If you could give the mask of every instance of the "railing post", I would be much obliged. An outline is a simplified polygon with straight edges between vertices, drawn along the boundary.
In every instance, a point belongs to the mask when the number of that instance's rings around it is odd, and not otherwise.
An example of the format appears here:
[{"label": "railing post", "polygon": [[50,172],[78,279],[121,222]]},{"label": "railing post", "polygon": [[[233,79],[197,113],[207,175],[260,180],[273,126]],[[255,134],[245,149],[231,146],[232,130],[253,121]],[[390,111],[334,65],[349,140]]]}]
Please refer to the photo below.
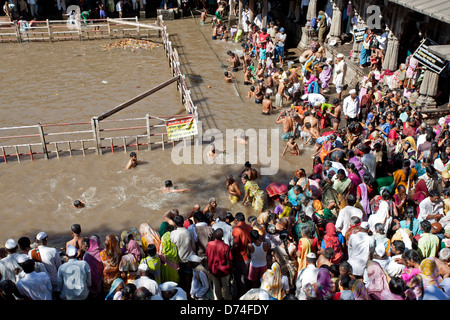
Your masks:
[{"label": "railing post", "polygon": [[150,118],[149,114],[146,114],[146,122],[147,132],[148,146],[148,150],[151,150],[151,133],[150,122]]},{"label": "railing post", "polygon": [[50,26],[49,19],[46,19],[47,28],[49,37],[49,41],[52,42],[52,39]]},{"label": "railing post", "polygon": [[23,42],[22,41],[21,36],[20,29],[17,23],[17,21],[14,21],[13,24],[14,30],[16,34],[18,44],[19,43]]},{"label": "railing post", "polygon": [[91,125],[93,134],[93,138],[96,146],[96,152],[98,155],[102,155],[101,142],[100,137],[100,133],[98,125],[98,119],[97,117],[93,117],[91,120]]},{"label": "railing post", "polygon": [[39,122],[37,126],[40,136],[43,152],[46,159],[49,159],[48,154],[47,145],[45,140],[45,136],[41,123]]}]

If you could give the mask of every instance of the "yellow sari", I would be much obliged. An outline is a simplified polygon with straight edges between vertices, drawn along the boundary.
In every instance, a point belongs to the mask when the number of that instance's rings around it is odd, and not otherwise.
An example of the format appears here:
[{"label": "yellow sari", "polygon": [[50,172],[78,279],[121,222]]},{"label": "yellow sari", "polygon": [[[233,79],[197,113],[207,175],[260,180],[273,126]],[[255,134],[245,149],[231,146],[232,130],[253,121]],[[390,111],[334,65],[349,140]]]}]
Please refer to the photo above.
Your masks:
[{"label": "yellow sari", "polygon": [[262,277],[260,289],[262,289],[268,292],[276,299],[281,300],[285,297],[285,293],[282,287],[281,276],[282,278],[281,269],[278,263],[274,262],[271,267],[271,269],[266,270]]}]

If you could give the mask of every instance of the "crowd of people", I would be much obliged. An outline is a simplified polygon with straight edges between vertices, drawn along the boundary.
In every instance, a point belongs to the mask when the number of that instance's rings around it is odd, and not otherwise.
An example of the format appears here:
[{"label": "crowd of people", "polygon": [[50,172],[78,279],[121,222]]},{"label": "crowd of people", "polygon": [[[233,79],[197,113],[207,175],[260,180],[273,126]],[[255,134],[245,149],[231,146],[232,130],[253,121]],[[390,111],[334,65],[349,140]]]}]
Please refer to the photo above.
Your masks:
[{"label": "crowd of people", "polygon": [[[267,29],[250,23],[248,32],[236,32],[228,36],[242,44],[242,55],[230,50],[225,82],[241,81],[249,87],[248,98],[262,105],[262,115],[277,115],[274,125],[282,125],[285,148],[282,156],[304,156],[309,152],[313,156],[311,173],[302,168],[293,170],[291,180],[279,182],[275,176],[269,185],[262,187],[259,170],[247,162],[237,178],[227,174],[224,191],[238,211],[234,214],[221,209],[213,197],[203,207],[196,203],[189,212],[183,214],[176,208],[164,213],[159,229],[143,223],[138,227],[101,238],[97,235],[84,236],[79,224],[71,225],[71,238],[63,248],[48,246],[49,235],[43,231],[30,238],[8,239],[1,251],[0,268],[0,298],[4,300],[321,300],[450,300],[450,162],[450,133],[447,118],[441,118],[436,126],[427,125],[420,108],[412,100],[414,84],[405,83],[418,80],[415,74],[407,75],[412,60],[401,66],[404,76],[377,73],[377,68],[349,91],[345,83],[346,63],[341,53],[334,59],[327,58],[324,47],[317,41],[313,41],[310,48],[300,54],[298,67],[285,59],[286,30],[272,21]],[[225,36],[220,9],[213,22],[213,39]],[[189,189],[178,190],[167,180],[163,192],[189,192]],[[139,163],[133,152],[125,169],[131,170]],[[237,204],[250,205],[254,213],[246,217]],[[330,91],[336,96],[330,101]],[[243,72],[238,80],[237,72]]]}]

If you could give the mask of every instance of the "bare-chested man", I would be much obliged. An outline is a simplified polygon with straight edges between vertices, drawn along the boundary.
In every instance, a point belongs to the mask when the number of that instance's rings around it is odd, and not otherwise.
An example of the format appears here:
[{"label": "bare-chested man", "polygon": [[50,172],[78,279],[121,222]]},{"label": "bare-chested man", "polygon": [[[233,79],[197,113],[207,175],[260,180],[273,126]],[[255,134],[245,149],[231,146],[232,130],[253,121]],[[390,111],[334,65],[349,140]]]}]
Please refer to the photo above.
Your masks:
[{"label": "bare-chested man", "polygon": [[227,54],[231,57],[226,60],[231,63],[230,64],[227,69],[231,69],[235,72],[238,71],[238,67],[240,66],[240,62],[239,58],[237,54],[232,52],[233,51],[228,51]]},{"label": "bare-chested man", "polygon": [[307,50],[303,51],[299,58],[299,62],[303,64],[304,63],[312,56],[313,52],[313,50],[311,49],[305,49]]},{"label": "bare-chested man", "polygon": [[342,107],[339,99],[338,98],[334,98],[332,102],[333,106],[332,112],[327,111],[327,113],[330,117],[330,121],[331,121],[333,127],[333,131],[337,131],[338,129],[341,117],[341,113]]},{"label": "bare-chested man", "polygon": [[245,69],[244,76],[244,85],[248,85],[256,83],[255,82],[253,78],[253,74],[252,74],[250,66]]},{"label": "bare-chested man", "polygon": [[295,130],[293,118],[291,117],[287,111],[282,110],[279,114],[277,118],[275,123],[278,124],[283,124],[283,130],[282,139],[288,141],[290,137],[292,137],[294,133],[294,128]]},{"label": "bare-chested man", "polygon": [[289,79],[287,78],[286,78],[281,81],[278,81],[278,86],[276,96],[275,106],[280,109],[283,108],[283,98],[286,98],[285,93],[286,88],[288,84]]},{"label": "bare-chested man", "polygon": [[167,180],[165,181],[165,185],[162,189],[161,187],[161,192],[164,193],[176,193],[194,191],[191,189],[176,189],[173,185],[173,184],[171,180]]},{"label": "bare-chested man", "polygon": [[293,137],[289,138],[289,139],[283,152],[282,154],[283,158],[285,154],[288,148],[289,148],[291,154],[293,155],[300,156],[300,150],[297,143],[295,142]]},{"label": "bare-chested man", "polygon": [[312,128],[314,128],[318,131],[320,132],[319,125],[319,120],[316,118],[315,113],[315,109],[313,108],[311,108],[311,110],[304,113],[305,117],[304,119],[304,123],[305,123],[309,122]]},{"label": "bare-chested man", "polygon": [[249,180],[255,180],[260,177],[260,175],[258,171],[254,168],[252,167],[250,162],[248,161],[246,161],[245,165],[244,163],[245,169],[241,172],[242,173],[238,176],[241,177],[245,174],[249,177]]},{"label": "bare-chested man", "polygon": [[259,63],[257,67],[256,74],[255,74],[257,82],[258,81],[263,81],[264,79],[265,68],[262,63]]},{"label": "bare-chested man", "polygon": [[262,103],[264,96],[265,92],[265,88],[262,83],[263,82],[257,82],[259,83],[255,86],[254,95],[255,99],[255,103],[260,104]]},{"label": "bare-chested man", "polygon": [[79,256],[82,252],[83,251],[79,250],[82,246],[83,237],[81,235],[81,226],[78,224],[74,224],[71,226],[71,230],[73,239],[69,240],[71,241],[66,242],[66,250],[69,245],[71,245],[78,249],[77,252],[77,256]]},{"label": "bare-chested man", "polygon": [[262,102],[263,107],[262,114],[265,115],[270,115],[270,114],[273,109],[273,107],[272,102],[270,98],[270,94],[266,94]]},{"label": "bare-chested man", "polygon": [[226,71],[224,73],[224,78],[225,82],[230,83],[232,83],[234,79],[236,79],[235,75],[232,72]]},{"label": "bare-chested man", "polygon": [[129,156],[130,156],[130,159],[127,164],[124,170],[129,170],[129,169],[137,166],[138,164],[137,156],[135,152],[131,152]]},{"label": "bare-chested man", "polygon": [[302,126],[301,139],[306,139],[304,143],[303,142],[303,147],[305,147],[308,143],[312,142],[313,144],[317,138],[318,139],[320,137],[320,133],[319,132],[316,128],[312,127],[310,123],[306,121],[303,127]]}]

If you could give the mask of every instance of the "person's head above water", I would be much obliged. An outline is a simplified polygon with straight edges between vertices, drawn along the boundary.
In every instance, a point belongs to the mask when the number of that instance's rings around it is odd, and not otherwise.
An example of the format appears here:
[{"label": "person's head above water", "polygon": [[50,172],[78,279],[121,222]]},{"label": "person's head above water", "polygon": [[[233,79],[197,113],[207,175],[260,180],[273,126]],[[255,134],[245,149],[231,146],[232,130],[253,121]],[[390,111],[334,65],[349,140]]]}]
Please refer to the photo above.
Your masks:
[{"label": "person's head above water", "polygon": [[171,180],[166,180],[165,183],[165,187],[167,187],[168,188],[173,186],[173,184]]},{"label": "person's head above water", "polygon": [[80,200],[75,200],[73,204],[73,206],[77,208],[81,208],[84,207],[83,201],[82,203]]},{"label": "person's head above water", "polygon": [[129,154],[130,158],[134,158],[138,156],[137,155],[135,152],[132,152]]}]

